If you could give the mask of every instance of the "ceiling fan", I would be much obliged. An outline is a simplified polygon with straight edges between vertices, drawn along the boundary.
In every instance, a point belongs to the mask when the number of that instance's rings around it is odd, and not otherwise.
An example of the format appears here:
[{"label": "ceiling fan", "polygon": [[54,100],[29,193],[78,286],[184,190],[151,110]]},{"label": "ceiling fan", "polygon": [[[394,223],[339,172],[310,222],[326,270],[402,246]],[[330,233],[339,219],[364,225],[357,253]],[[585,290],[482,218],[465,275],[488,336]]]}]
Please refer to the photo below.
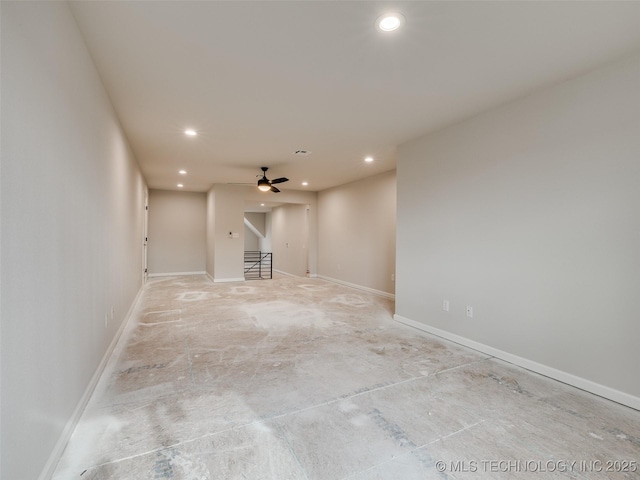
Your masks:
[{"label": "ceiling fan", "polygon": [[[264,192],[269,191],[276,193],[278,193],[281,191],[272,184],[284,183],[288,181],[288,178],[284,177],[277,178],[273,180],[269,180],[266,176],[266,172],[268,169],[268,167],[261,167],[262,172],[262,178],[258,179],[257,185],[258,189]],[[258,174],[257,177],[261,177]]]}]

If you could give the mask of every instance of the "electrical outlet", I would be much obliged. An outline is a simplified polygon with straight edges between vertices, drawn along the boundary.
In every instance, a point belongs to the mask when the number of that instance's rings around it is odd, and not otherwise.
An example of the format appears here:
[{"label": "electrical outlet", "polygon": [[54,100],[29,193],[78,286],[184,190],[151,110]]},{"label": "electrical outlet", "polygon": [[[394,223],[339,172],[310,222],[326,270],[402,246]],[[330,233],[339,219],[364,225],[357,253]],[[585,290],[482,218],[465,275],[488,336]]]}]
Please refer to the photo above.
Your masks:
[{"label": "electrical outlet", "polygon": [[391,274],[391,280],[392,282],[395,281],[395,274]]},{"label": "electrical outlet", "polygon": [[112,321],[114,318],[114,306],[112,306],[111,308],[110,315]]},{"label": "electrical outlet", "polygon": [[108,313],[105,313],[104,319],[105,327],[105,329],[108,325],[109,318]]},{"label": "electrical outlet", "polygon": [[466,306],[466,317],[472,318],[473,316],[473,307],[469,306]]},{"label": "electrical outlet", "polygon": [[444,299],[442,305],[442,310],[446,312],[449,312],[450,308],[450,305],[449,300]]}]

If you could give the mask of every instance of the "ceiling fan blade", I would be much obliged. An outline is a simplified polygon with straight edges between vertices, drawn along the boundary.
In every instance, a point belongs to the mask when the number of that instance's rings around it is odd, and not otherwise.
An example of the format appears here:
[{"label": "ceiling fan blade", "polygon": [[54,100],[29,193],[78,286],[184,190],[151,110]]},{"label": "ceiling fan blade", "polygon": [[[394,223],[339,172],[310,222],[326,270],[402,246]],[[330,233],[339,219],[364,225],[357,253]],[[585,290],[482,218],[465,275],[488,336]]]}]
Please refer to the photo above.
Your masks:
[{"label": "ceiling fan blade", "polygon": [[289,179],[285,177],[280,177],[282,178],[276,178],[278,179],[271,180],[271,184],[283,183],[284,182],[289,181]]},{"label": "ceiling fan blade", "polygon": [[279,189],[274,186],[271,186],[271,190],[270,191],[274,193],[279,193],[280,191]]}]

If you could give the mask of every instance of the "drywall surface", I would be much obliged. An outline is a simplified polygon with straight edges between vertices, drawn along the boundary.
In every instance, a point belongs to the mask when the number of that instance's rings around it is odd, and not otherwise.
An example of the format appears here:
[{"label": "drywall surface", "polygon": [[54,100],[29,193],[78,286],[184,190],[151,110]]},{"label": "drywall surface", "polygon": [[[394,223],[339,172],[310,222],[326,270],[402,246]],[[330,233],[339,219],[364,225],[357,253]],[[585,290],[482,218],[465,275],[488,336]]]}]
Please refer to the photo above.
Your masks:
[{"label": "drywall surface", "polygon": [[[618,392],[639,398],[640,330],[640,248],[640,56],[635,56],[521,99],[497,109],[401,146],[398,160],[397,315],[558,370],[605,387],[614,397]],[[443,311],[443,299],[450,301],[450,312]],[[473,306],[473,318],[466,317],[466,306]]]},{"label": "drywall surface", "polygon": [[[243,191],[244,200],[256,202],[260,201],[271,200],[293,205],[305,205],[308,209],[307,233],[306,258],[305,262],[311,275],[317,274],[317,239],[318,235],[317,208],[317,200],[318,196],[316,192],[311,192],[283,189],[280,193],[274,194],[270,192],[260,192],[256,187],[235,187]],[[295,239],[304,233],[293,229],[285,231],[280,229],[285,228],[282,217],[276,222],[275,208],[271,213],[265,215],[265,229],[268,234],[261,244],[261,250],[274,252],[274,269],[289,268],[286,264],[281,263],[279,268],[276,253],[284,253],[278,249],[283,247],[281,243],[286,242],[286,238]],[[295,267],[292,266],[294,271],[282,270],[296,275],[307,273],[302,271],[299,265]],[[295,264],[303,262],[296,260]],[[280,241],[280,247],[276,243]]]},{"label": "drywall surface", "polygon": [[149,230],[148,253],[148,268],[150,274],[204,272],[206,268],[206,193],[166,191],[162,190],[149,190]]},{"label": "drywall surface", "polygon": [[215,203],[215,193],[213,188],[207,192],[206,203],[206,273],[213,278],[215,267]]},{"label": "drywall surface", "polygon": [[[317,215],[316,210],[317,196],[316,192],[284,191],[277,194],[261,192],[254,187],[219,184],[215,184],[207,194],[207,209],[206,213],[207,235],[207,273],[217,282],[242,280],[244,275],[243,267],[244,247],[244,207],[247,202],[263,202],[270,196],[277,195],[272,199],[308,209],[306,215],[308,220],[303,224],[307,230],[304,233],[300,231],[291,232],[282,230],[275,231],[273,213],[265,214],[264,225],[266,237],[259,242],[260,251],[274,251],[274,268],[278,269],[275,252],[276,250],[275,241],[277,234],[282,244],[284,238],[299,238],[303,233],[307,239],[305,246],[306,257],[303,261],[298,258],[292,264],[286,263],[280,264],[288,274],[305,275],[307,267],[311,273],[316,273],[317,257]],[[280,222],[277,227],[284,228],[285,223]],[[289,258],[291,255],[283,255],[282,258]],[[233,238],[234,233],[239,235]]]},{"label": "drywall surface", "polygon": [[305,276],[308,268],[309,220],[309,211],[307,205],[291,204],[286,204],[272,209],[272,234],[273,268],[282,272],[298,276]]},{"label": "drywall surface", "polygon": [[[267,252],[272,252],[272,236],[271,232],[272,230],[271,226],[272,222],[272,212],[265,212],[265,237],[260,239],[259,240],[259,247],[260,251]],[[310,241],[310,245],[315,245],[315,241]],[[310,258],[312,255],[310,252]]]},{"label": "drywall surface", "polygon": [[2,177],[1,194],[2,240],[1,343],[1,478],[16,480],[39,478],[138,292],[142,281],[143,221],[146,186],[66,2],[3,2],[1,31],[2,59],[1,94]]},{"label": "drywall surface", "polygon": [[250,228],[245,225],[244,230],[244,251],[259,251],[260,249],[259,241],[258,237]]},{"label": "drywall surface", "polygon": [[395,294],[395,284],[391,277],[395,274],[396,204],[396,172],[391,171],[362,180],[319,192],[318,198],[319,264],[318,273],[322,276],[365,287],[390,294]]},{"label": "drywall surface", "polygon": [[244,212],[244,216],[263,237],[266,236],[265,221],[266,213],[252,212]]},{"label": "drywall surface", "polygon": [[207,249],[208,255],[214,255],[213,262],[207,258],[207,271],[215,282],[240,281],[244,279],[243,261],[244,257],[244,202],[243,189],[228,185],[218,184],[212,187],[208,194],[209,198],[207,216]]},{"label": "drywall surface", "polygon": [[266,213],[250,212],[245,212],[244,215],[245,228],[244,251],[262,251],[261,247],[267,235],[266,226]]}]

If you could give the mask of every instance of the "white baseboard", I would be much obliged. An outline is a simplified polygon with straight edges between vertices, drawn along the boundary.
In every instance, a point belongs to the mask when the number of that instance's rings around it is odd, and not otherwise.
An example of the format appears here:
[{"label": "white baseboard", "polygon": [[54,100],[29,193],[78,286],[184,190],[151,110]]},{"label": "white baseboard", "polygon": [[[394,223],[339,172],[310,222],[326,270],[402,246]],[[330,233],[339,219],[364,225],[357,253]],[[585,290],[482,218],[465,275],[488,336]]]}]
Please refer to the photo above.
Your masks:
[{"label": "white baseboard", "polygon": [[323,280],[338,284],[380,296],[393,300],[395,300],[395,294],[393,294],[386,292],[359,285],[336,279],[322,275],[317,275],[317,278],[323,279]]},{"label": "white baseboard", "polygon": [[220,283],[239,282],[244,282],[245,280],[244,276],[239,278],[219,278],[213,279],[213,282],[216,283]]},{"label": "white baseboard", "polygon": [[206,275],[211,282],[216,283],[222,283],[239,282],[243,282],[247,279],[243,278],[232,278],[214,279],[212,275],[207,272],[205,272]]},{"label": "white baseboard", "polygon": [[71,416],[67,422],[40,475],[37,480],[49,480],[53,475],[66,446],[83,414],[86,407],[99,382],[111,356],[115,349],[126,327],[129,323],[135,312],[143,290],[145,285],[142,285],[138,291],[129,309],[110,344],[104,354],[98,366]]},{"label": "white baseboard", "polygon": [[287,276],[297,278],[305,278],[297,275],[296,275],[283,271],[279,270],[274,268],[273,271],[274,273],[278,273]]},{"label": "white baseboard", "polygon": [[531,371],[608,399],[640,411],[640,398],[557,369],[548,366],[495,348],[432,326],[395,314],[393,319],[400,323],[410,326],[430,334],[500,359]]},{"label": "white baseboard", "polygon": [[150,273],[149,272],[148,277],[156,277],[177,276],[201,275],[205,275],[208,273],[204,271],[193,271],[191,272],[178,272],[156,273]]},{"label": "white baseboard", "polygon": [[297,278],[316,278],[319,276],[315,273],[311,273],[301,276],[296,275],[283,271],[275,269],[273,269],[273,273],[278,273],[287,276]]}]

